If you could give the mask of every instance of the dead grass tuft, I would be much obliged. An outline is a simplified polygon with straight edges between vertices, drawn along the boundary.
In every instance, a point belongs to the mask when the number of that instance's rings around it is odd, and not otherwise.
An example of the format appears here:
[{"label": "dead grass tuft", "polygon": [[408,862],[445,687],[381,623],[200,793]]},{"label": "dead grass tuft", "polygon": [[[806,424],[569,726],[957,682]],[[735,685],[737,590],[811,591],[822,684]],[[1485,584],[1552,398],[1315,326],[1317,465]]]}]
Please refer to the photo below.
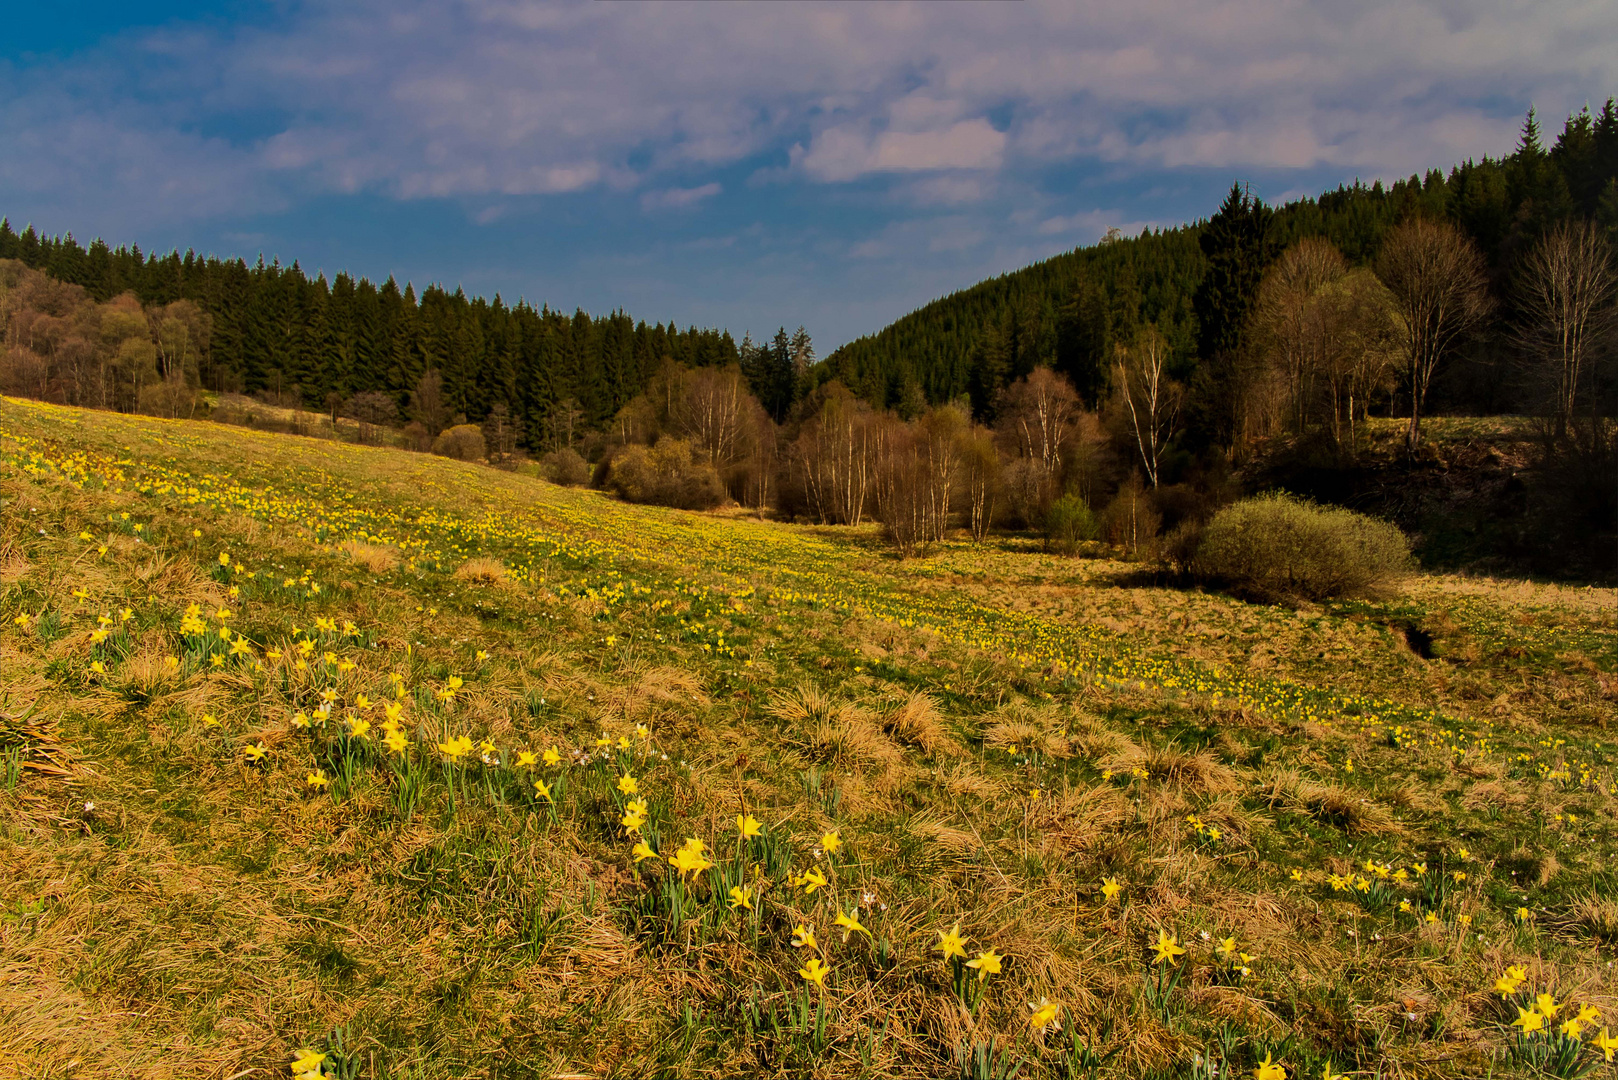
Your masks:
[{"label": "dead grass tuft", "polygon": [[1281,770],[1268,775],[1260,783],[1259,796],[1267,799],[1271,807],[1280,806],[1294,813],[1301,813],[1338,828],[1351,835],[1380,834],[1402,835],[1406,831],[1387,807],[1344,786],[1305,779],[1293,770]]},{"label": "dead grass tuft", "polygon": [[358,564],[374,575],[380,575],[391,572],[400,564],[399,556],[393,549],[350,539],[339,546]]},{"label": "dead grass tuft", "polygon": [[916,690],[896,706],[882,713],[881,722],[885,731],[900,742],[917,747],[928,755],[959,750],[959,746],[948,734],[934,698]]},{"label": "dead grass tuft", "polygon": [[506,580],[506,567],[497,559],[482,556],[470,559],[455,570],[453,577],[457,580],[472,584],[488,585],[501,583]]},{"label": "dead grass tuft", "polygon": [[1241,785],[1240,779],[1232,769],[1220,762],[1212,751],[1205,749],[1189,752],[1170,746],[1155,746],[1141,747],[1132,745],[1123,751],[1104,760],[1104,766],[1118,772],[1127,772],[1139,768],[1145,769],[1152,780],[1180,787],[1190,792],[1203,795],[1221,794],[1237,790]]}]

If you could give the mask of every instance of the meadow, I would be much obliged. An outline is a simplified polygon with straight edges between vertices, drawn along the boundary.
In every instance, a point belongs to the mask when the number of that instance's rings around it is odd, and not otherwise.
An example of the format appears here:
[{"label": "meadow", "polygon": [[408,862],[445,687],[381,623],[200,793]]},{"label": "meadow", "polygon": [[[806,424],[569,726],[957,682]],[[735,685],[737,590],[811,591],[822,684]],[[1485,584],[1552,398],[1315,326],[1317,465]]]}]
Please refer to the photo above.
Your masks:
[{"label": "meadow", "polygon": [[1611,724],[1618,718],[1618,596],[1611,590],[1424,573],[1384,599],[1283,608],[1157,585],[1122,561],[1050,557],[1022,536],[945,543],[926,559],[896,560],[873,533],[632,506],[523,475],[402,451],[3,399],[0,406],[0,994],[0,1077],[461,1077],[710,1076],[1312,1078],[1612,1075],[1618,1043],[1618,876]]}]

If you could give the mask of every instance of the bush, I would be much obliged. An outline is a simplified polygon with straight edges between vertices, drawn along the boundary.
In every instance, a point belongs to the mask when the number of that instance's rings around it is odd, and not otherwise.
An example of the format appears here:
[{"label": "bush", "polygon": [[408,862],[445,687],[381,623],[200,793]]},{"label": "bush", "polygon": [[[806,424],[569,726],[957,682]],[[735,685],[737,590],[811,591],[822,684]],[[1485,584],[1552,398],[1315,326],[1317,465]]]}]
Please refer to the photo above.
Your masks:
[{"label": "bush", "polygon": [[624,447],[611,459],[603,485],[630,502],[647,503],[689,509],[710,509],[725,501],[726,495],[720,476],[711,464],[693,459],[689,442],[664,436],[652,449],[638,444]]},{"label": "bush", "polygon": [[1044,529],[1046,550],[1061,554],[1073,554],[1081,542],[1095,539],[1099,536],[1100,527],[1097,518],[1085,501],[1077,495],[1067,494],[1055,500],[1046,511],[1044,517]]},{"label": "bush", "polygon": [[566,486],[579,486],[587,483],[591,476],[590,466],[581,455],[571,448],[563,448],[545,454],[541,460],[541,476],[553,483]]},{"label": "bush", "polygon": [[1413,567],[1407,538],[1394,525],[1345,509],[1321,506],[1281,494],[1269,494],[1236,503],[1218,512],[1206,527],[1192,562],[1194,574],[1203,579],[1266,598],[1295,597],[1310,599],[1374,595]]},{"label": "bush", "polygon": [[432,452],[437,455],[464,461],[483,461],[486,456],[486,445],[482,431],[477,425],[461,424],[450,428],[441,433],[433,443]]}]

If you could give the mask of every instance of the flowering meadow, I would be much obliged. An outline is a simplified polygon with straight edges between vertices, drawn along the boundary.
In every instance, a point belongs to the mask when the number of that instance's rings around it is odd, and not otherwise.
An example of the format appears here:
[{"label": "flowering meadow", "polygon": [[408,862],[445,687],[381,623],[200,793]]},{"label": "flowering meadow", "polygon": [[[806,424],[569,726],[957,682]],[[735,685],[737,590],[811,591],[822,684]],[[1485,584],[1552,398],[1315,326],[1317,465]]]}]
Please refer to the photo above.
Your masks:
[{"label": "flowering meadow", "polygon": [[509,472],[397,451],[0,399],[0,943],[0,1077],[858,1076],[1287,1078],[1618,1076],[1618,904],[1612,726],[1618,718],[1618,647],[1612,590],[1421,575],[1388,600],[1291,609],[1160,587],[1124,563],[1049,557],[1018,537],[945,543],[928,560],[894,560],[872,533],[638,507]]}]

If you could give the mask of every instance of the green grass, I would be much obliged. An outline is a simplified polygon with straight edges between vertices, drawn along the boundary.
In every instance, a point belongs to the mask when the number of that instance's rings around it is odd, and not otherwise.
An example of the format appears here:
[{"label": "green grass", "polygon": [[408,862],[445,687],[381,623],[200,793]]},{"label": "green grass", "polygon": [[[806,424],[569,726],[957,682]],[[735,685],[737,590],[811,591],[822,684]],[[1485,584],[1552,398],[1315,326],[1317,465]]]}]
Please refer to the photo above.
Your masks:
[{"label": "green grass", "polygon": [[[0,752],[18,756],[15,783],[0,784],[0,1058],[35,1076],[272,1075],[305,1047],[326,1051],[329,1076],[853,1075],[1196,1076],[1252,1071],[1268,1054],[1298,1074],[1514,1076],[1606,1066],[1598,1051],[1511,1035],[1517,1008],[1490,990],[1508,964],[1527,968],[1525,988],[1613,1011],[1608,962],[1618,935],[1611,733],[1618,687],[1612,591],[1419,575],[1388,601],[1293,609],[1138,585],[1125,563],[1047,557],[1014,538],[944,544],[929,560],[895,561],[866,533],[634,507],[523,476],[390,450],[6,401],[0,420]],[[1004,955],[1001,972],[961,982],[933,946],[957,922],[971,952]],[[660,853],[637,864],[623,826],[628,771],[647,807],[638,833]],[[823,990],[803,980],[796,926],[811,925],[830,975]],[[668,856],[692,836],[710,863],[677,888]],[[1149,960],[1160,929],[1189,950],[1169,971]],[[381,745],[386,702],[397,704],[404,755]],[[1029,1026],[1040,999],[1060,1004],[1059,1029]],[[1252,958],[1241,975],[1215,946],[1229,936]],[[464,734],[476,748],[452,765],[437,745]],[[764,834],[739,846],[733,819],[747,811]],[[746,883],[754,910],[732,908],[729,887]],[[835,927],[837,913],[854,913],[870,936]],[[562,763],[517,764],[554,746]]]}]

